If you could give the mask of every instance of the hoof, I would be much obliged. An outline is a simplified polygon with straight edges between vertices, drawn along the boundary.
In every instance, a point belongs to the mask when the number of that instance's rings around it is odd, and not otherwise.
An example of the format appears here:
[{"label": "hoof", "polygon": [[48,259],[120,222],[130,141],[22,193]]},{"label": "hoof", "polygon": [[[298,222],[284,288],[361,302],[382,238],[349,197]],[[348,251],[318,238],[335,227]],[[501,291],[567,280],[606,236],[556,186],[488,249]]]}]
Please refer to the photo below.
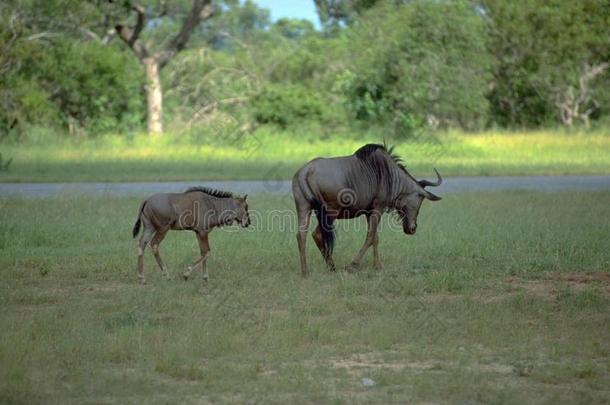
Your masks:
[{"label": "hoof", "polygon": [[345,268],[346,272],[351,273],[353,273],[359,270],[359,264],[353,263],[349,263]]},{"label": "hoof", "polygon": [[139,278],[138,280],[140,285],[146,285],[146,280],[143,278]]},{"label": "hoof", "polygon": [[192,267],[188,267],[186,272],[184,272],[182,276],[185,281],[188,280],[188,279],[192,273]]}]

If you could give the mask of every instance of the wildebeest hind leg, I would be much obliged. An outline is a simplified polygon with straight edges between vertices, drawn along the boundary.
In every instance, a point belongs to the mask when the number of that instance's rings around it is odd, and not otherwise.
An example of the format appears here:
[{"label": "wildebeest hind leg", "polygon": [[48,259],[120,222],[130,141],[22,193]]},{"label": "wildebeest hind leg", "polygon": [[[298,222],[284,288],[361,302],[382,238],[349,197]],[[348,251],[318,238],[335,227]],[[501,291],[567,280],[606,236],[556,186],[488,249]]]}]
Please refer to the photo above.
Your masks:
[{"label": "wildebeest hind leg", "polygon": [[328,267],[329,271],[334,271],[336,270],[332,255],[326,255],[325,252],[324,243],[322,239],[321,229],[319,224],[314,231],[312,236],[317,246],[325,260]]},{"label": "wildebeest hind leg", "polygon": [[300,260],[301,271],[303,276],[307,276],[309,271],[308,271],[306,255],[306,239],[311,213],[311,208],[303,203],[297,202],[297,212],[298,228],[296,237],[298,245]]},{"label": "wildebeest hind leg", "polygon": [[376,270],[382,270],[383,266],[380,259],[378,248],[378,243],[379,239],[377,234],[376,232],[373,241],[373,265]]},{"label": "wildebeest hind leg", "polygon": [[138,278],[141,284],[145,284],[145,278],[143,273],[144,271],[144,264],[143,257],[145,249],[148,244],[152,238],[154,233],[154,230],[151,225],[145,222],[143,234],[140,238],[138,246],[138,253],[137,266]]},{"label": "wildebeest hind leg", "polygon": [[159,246],[165,237],[168,231],[167,229],[163,230],[159,229],[155,234],[150,244],[152,252],[159,267],[162,273],[165,278],[169,278],[169,274],[167,268],[162,259],[159,252]]}]

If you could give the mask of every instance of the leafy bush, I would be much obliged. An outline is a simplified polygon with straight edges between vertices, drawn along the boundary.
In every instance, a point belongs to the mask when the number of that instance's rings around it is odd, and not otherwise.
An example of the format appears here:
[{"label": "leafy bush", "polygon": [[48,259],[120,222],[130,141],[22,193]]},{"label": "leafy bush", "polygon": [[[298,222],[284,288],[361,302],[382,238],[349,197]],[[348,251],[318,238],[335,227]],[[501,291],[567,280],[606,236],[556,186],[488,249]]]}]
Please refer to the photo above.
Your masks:
[{"label": "leafy bush", "polygon": [[5,135],[19,124],[54,126],[62,126],[68,128],[73,132],[94,134],[113,131],[120,131],[140,126],[144,117],[143,99],[142,95],[143,77],[140,68],[131,57],[112,47],[93,42],[72,41],[61,38],[50,47],[43,43],[27,43],[13,48],[11,57],[20,62],[0,79],[2,102],[2,108],[0,112],[0,131]]},{"label": "leafy bush", "polygon": [[604,0],[551,0],[547,1],[515,0],[511,1],[481,0],[480,5],[484,11],[489,27],[488,47],[496,59],[494,78],[489,96],[493,122],[506,127],[535,127],[556,125],[561,119],[561,99],[572,99],[580,113],[589,112],[576,118],[580,123],[600,119],[604,108],[609,108],[608,84],[610,73],[588,76],[586,67],[603,65],[610,60],[610,38],[607,34],[610,15],[610,3]]},{"label": "leafy bush", "polygon": [[321,97],[317,93],[302,86],[294,84],[283,84],[281,85],[269,85],[259,94],[252,100],[252,109],[255,120],[259,123],[269,123],[276,124],[283,128],[287,127],[305,119],[314,120],[323,120],[324,103]]},{"label": "leafy bush", "polygon": [[62,112],[62,121],[66,126],[94,133],[99,133],[126,129],[139,126],[143,119],[142,93],[143,77],[140,68],[132,57],[111,47],[101,45],[94,42],[81,43],[64,41],[59,44],[39,62],[38,68],[42,73],[41,81],[53,100]]},{"label": "leafy bush", "polygon": [[389,123],[394,131],[399,134],[407,133],[427,122],[442,126],[458,126],[469,129],[480,126],[486,117],[488,106],[485,96],[491,73],[491,57],[485,49],[485,25],[475,9],[467,1],[444,2],[415,1],[399,6],[383,3],[366,13],[348,33],[352,55],[347,70],[339,76],[335,88],[340,90],[347,98],[347,105],[356,119],[373,123]]}]

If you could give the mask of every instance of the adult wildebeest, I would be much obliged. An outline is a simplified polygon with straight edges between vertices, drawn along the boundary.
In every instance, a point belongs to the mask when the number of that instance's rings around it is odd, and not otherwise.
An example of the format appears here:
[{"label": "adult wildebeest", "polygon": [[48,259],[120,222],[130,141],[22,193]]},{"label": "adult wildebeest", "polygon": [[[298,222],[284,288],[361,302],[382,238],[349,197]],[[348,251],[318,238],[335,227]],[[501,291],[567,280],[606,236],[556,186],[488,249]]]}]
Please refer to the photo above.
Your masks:
[{"label": "adult wildebeest", "polygon": [[210,254],[208,236],[213,228],[238,223],[243,227],[249,226],[250,221],[246,199],[247,195],[243,197],[237,197],[231,193],[203,187],[193,187],[188,189],[183,193],[168,193],[156,194],[148,198],[141,204],[136,222],[133,229],[133,237],[137,237],[142,222],[145,228],[139,241],[137,266],[138,276],[141,282],[145,282],[143,271],[143,256],[146,246],[150,243],[153,254],[164,276],[168,278],[168,271],[159,254],[159,246],[169,230],[191,230],[195,232],[198,240],[201,256],[183,275],[186,280],[198,264],[202,265],[203,276],[204,280],[208,280],[208,273],[206,267],[206,261]]},{"label": "adult wildebeest", "polygon": [[333,223],[335,219],[347,219],[366,215],[368,223],[368,232],[363,246],[350,263],[351,270],[357,268],[368,248],[372,245],[374,253],[374,267],[381,269],[381,263],[379,258],[377,228],[382,214],[387,211],[396,210],[402,219],[404,233],[414,234],[417,226],[417,216],[424,198],[435,202],[441,198],[425,190],[425,186],[439,186],[443,180],[436,169],[437,181],[417,180],[412,177],[401,162],[400,158],[392,153],[392,148],[377,144],[366,144],[350,156],[314,159],[297,171],[293,178],[292,188],[295,201],[299,227],[297,237],[302,275],[308,275],[306,256],[306,237],[311,211],[315,210],[318,221],[318,226],[312,235],[315,242],[331,271],[335,270],[332,254],[334,243]]}]

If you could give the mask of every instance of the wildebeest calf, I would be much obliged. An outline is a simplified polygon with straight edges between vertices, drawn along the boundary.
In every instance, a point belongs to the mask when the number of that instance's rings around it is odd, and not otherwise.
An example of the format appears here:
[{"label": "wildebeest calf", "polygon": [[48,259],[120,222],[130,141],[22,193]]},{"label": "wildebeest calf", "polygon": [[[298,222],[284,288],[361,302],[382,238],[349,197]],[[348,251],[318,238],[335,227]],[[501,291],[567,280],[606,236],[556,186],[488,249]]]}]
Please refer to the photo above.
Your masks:
[{"label": "wildebeest calf", "polygon": [[167,269],[159,254],[159,246],[169,230],[191,230],[195,232],[200,247],[201,257],[183,274],[184,280],[188,278],[197,265],[202,264],[203,279],[208,280],[208,273],[206,267],[206,261],[210,254],[208,236],[213,228],[238,223],[243,227],[249,226],[250,221],[246,199],[247,195],[243,197],[235,196],[231,193],[203,187],[191,187],[183,193],[165,193],[152,195],[141,204],[136,222],[133,229],[133,238],[137,236],[143,223],[143,232],[139,241],[137,267],[138,277],[141,283],[145,283],[143,257],[146,246],[150,244],[155,259],[165,277],[169,276]]}]

